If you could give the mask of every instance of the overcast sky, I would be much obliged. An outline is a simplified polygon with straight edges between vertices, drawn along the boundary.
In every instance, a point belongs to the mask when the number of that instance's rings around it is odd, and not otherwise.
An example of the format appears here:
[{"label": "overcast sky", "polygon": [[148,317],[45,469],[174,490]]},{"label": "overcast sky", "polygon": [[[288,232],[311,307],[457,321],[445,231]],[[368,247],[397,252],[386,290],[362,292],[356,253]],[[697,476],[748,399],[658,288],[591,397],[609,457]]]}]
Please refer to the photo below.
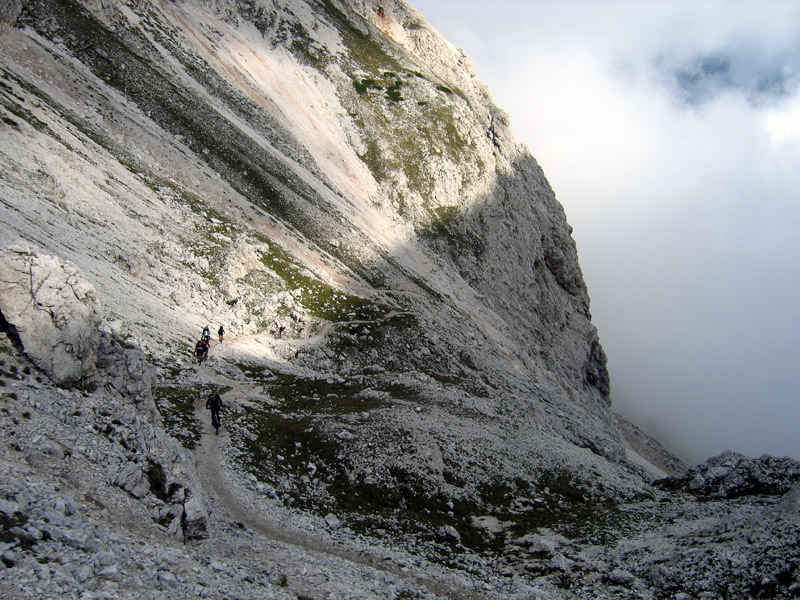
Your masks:
[{"label": "overcast sky", "polygon": [[542,165],[571,223],[592,302],[593,319],[609,358],[615,409],[656,435],[678,454],[695,464],[728,448],[757,457],[763,453],[800,458],[800,107],[800,2],[789,0],[605,0],[410,0],[426,19],[473,60],[478,77],[489,85],[499,106],[510,114],[512,129]]}]

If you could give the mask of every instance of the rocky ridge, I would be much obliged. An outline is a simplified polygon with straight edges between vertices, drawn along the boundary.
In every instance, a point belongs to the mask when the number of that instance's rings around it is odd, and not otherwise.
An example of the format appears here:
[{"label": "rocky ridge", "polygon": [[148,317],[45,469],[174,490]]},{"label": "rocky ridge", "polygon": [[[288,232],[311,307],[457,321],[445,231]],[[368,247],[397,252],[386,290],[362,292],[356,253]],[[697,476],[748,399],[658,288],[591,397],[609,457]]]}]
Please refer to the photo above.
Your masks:
[{"label": "rocky ridge", "polygon": [[[3,477],[0,497],[3,593],[11,597],[154,597],[374,598],[792,597],[798,586],[796,462],[725,455],[655,488],[652,481],[685,470],[680,460],[609,411],[611,388],[567,221],[539,166],[513,138],[508,121],[462,56],[404,2],[64,2],[32,0],[2,6],[0,106],[3,139],[0,196],[3,252],[0,270],[2,329]],[[202,368],[192,364],[191,349],[202,326],[224,322],[229,335]],[[213,388],[221,390],[227,405],[219,438],[207,427],[202,398]]]}]

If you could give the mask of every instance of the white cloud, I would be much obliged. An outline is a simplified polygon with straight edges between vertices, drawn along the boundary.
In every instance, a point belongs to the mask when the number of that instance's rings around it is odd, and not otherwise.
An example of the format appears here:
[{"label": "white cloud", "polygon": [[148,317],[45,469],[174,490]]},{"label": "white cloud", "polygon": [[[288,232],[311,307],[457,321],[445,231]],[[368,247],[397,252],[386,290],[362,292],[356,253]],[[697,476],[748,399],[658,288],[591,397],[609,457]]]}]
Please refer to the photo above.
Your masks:
[{"label": "white cloud", "polygon": [[800,97],[795,102],[785,108],[768,111],[766,115],[766,128],[773,140],[777,142],[792,141],[800,142]]}]

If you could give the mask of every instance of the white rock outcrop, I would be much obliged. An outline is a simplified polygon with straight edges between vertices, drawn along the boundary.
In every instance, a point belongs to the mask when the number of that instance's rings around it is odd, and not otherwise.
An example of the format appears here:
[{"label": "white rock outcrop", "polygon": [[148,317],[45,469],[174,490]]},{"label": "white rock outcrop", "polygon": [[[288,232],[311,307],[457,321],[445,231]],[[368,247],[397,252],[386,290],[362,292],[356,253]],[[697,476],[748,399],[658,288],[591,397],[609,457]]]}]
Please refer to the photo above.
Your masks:
[{"label": "white rock outcrop", "polygon": [[95,289],[79,272],[74,265],[40,253],[30,246],[19,243],[0,253],[0,311],[33,362],[59,385],[76,386],[86,382],[96,374],[98,353],[101,335],[99,327],[102,319]]}]

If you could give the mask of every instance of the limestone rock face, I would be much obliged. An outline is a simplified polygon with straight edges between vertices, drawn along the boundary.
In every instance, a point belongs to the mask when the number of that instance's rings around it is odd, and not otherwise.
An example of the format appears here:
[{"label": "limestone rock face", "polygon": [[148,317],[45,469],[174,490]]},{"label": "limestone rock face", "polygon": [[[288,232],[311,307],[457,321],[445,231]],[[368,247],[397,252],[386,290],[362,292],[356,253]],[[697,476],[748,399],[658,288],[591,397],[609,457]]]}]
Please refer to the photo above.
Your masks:
[{"label": "limestone rock face", "polygon": [[59,385],[74,386],[85,382],[96,374],[98,350],[100,343],[100,324],[102,320],[94,287],[80,274],[75,266],[45,255],[26,245],[15,245],[0,254],[0,311],[18,338],[29,357]]},{"label": "limestone rock face", "polygon": [[[193,463],[183,450],[161,428],[162,423],[154,403],[152,390],[154,371],[140,348],[119,338],[103,320],[93,287],[75,266],[54,257],[44,255],[27,245],[17,244],[0,253],[0,309],[11,337],[16,337],[25,354],[59,386],[72,387],[89,383],[102,395],[100,417],[114,416],[114,420],[96,426],[109,440],[116,439],[127,451],[123,460],[104,455],[107,470],[114,472],[111,482],[152,508],[153,521],[170,523],[168,533],[176,537],[199,538],[205,535],[208,512]],[[33,460],[40,454],[64,459],[68,454],[55,435],[51,438],[37,436],[29,453]],[[72,410],[80,415],[91,405],[88,401],[83,407]]]},{"label": "limestone rock face", "polygon": [[13,24],[27,2],[27,0],[5,0],[0,6],[0,27],[5,23]]},{"label": "limestone rock face", "polygon": [[103,375],[96,381],[110,392],[131,399],[137,407],[152,418],[157,418],[157,413],[154,402],[152,390],[154,379],[154,371],[141,348],[120,339],[117,335],[104,333],[101,340],[97,371]]},{"label": "limestone rock face", "polygon": [[[567,217],[536,159],[514,138],[510,120],[476,76],[469,60],[404,0],[10,0],[0,5],[0,224],[0,339],[0,597],[251,598],[344,597],[561,598],[795,598],[800,588],[798,466],[788,460],[724,455],[654,488],[652,481],[686,472],[688,465],[610,410],[612,387]],[[226,328],[224,343],[213,338],[208,362],[197,365],[192,350],[204,326]],[[214,387],[224,396],[221,429],[212,430],[202,400]],[[208,543],[175,544],[208,536]]]}]

